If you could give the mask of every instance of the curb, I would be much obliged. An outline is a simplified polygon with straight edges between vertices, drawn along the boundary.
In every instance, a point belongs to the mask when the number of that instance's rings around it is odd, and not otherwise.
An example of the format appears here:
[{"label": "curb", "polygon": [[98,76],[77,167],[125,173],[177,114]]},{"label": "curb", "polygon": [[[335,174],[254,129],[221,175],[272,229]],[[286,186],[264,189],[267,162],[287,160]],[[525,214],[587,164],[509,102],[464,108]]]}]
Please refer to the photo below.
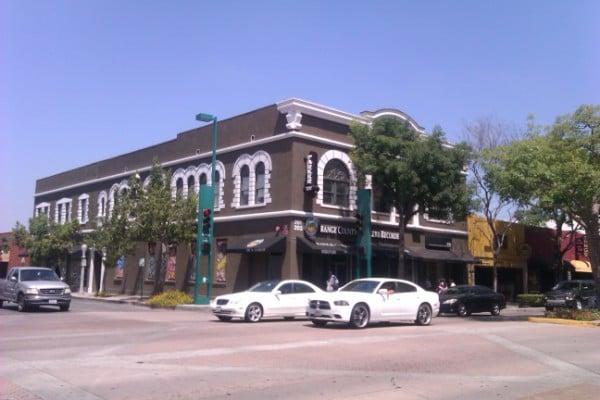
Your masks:
[{"label": "curb", "polygon": [[540,317],[529,317],[528,320],[529,322],[538,323],[544,323],[562,325],[570,326],[587,327],[600,327],[600,320],[592,321],[581,321],[575,320],[554,318]]}]

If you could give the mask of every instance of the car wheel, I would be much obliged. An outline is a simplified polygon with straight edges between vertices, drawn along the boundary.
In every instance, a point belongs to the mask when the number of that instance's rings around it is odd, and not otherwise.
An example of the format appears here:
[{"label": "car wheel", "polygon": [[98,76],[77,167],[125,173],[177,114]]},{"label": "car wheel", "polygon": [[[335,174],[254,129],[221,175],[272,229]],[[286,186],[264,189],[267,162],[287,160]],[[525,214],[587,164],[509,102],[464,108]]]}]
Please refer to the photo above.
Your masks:
[{"label": "car wheel", "polygon": [[65,304],[67,305],[60,305],[60,311],[67,312],[65,311],[69,311],[70,307],[70,303]]},{"label": "car wheel", "polygon": [[314,325],[318,327],[322,327],[326,326],[327,322],[327,321],[311,319],[311,321]]},{"label": "car wheel", "polygon": [[370,313],[369,309],[365,303],[359,303],[353,307],[350,318],[350,326],[354,328],[361,329],[367,326],[369,322],[370,318]]},{"label": "car wheel", "polygon": [[431,307],[427,304],[426,305],[425,303],[420,305],[418,310],[417,312],[416,323],[419,325],[425,326],[430,324],[432,319],[432,311]]},{"label": "car wheel", "polygon": [[23,312],[27,311],[28,307],[28,306],[23,295],[24,294],[19,294],[17,298],[17,309],[19,312]]},{"label": "car wheel", "polygon": [[492,307],[490,311],[490,312],[492,316],[496,316],[500,315],[500,308],[499,304],[495,303]]},{"label": "car wheel", "polygon": [[259,322],[262,318],[263,314],[263,310],[261,305],[258,303],[252,303],[247,307],[245,315],[245,320],[249,322]]},{"label": "car wheel", "polygon": [[470,313],[467,309],[467,308],[463,303],[459,303],[457,307],[457,315],[461,317],[466,317],[470,315]]},{"label": "car wheel", "polygon": [[583,304],[581,299],[576,299],[575,302],[575,308],[578,310],[582,310],[583,308]]},{"label": "car wheel", "polygon": [[232,317],[226,316],[218,316],[218,318],[220,321],[227,322],[232,320]]}]

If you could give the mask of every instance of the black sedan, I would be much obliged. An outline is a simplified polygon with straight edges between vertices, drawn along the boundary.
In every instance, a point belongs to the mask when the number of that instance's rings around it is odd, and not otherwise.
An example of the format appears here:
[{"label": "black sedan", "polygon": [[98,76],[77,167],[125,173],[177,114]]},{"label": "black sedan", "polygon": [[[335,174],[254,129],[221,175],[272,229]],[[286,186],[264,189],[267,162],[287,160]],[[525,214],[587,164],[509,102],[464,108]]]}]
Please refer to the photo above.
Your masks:
[{"label": "black sedan", "polygon": [[503,295],[495,292],[489,288],[477,285],[472,286],[466,285],[460,285],[450,288],[444,293],[440,295],[440,313],[449,313],[456,314],[462,317],[468,316],[472,313],[489,312],[495,316],[499,315],[501,309],[505,308],[506,304],[505,299]]}]

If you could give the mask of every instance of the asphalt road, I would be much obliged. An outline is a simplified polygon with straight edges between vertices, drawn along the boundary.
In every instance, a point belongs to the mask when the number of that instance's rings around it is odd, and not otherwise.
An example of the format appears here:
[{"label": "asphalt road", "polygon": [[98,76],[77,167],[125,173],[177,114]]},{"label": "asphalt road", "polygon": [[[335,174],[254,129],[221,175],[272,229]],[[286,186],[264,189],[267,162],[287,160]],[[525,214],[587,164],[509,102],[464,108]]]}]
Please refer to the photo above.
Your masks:
[{"label": "asphalt road", "polygon": [[353,330],[342,327],[315,328],[308,320],[272,321],[250,324],[239,322],[224,323],[203,312],[152,310],[137,306],[74,300],[69,313],[47,310],[20,314],[10,305],[0,311],[0,399],[74,399],[270,399],[338,398],[363,399],[592,399],[600,393],[600,329],[528,323],[523,312],[506,313],[499,318],[484,315],[469,318],[439,317],[428,327],[399,324],[378,325],[364,330]]}]

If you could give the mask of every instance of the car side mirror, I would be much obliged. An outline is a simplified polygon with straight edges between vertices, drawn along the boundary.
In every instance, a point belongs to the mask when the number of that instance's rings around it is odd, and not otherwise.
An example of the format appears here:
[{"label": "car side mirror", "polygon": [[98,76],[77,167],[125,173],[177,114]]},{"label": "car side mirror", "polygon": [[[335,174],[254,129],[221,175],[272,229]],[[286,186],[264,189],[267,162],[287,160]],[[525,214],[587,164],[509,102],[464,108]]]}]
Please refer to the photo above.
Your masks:
[{"label": "car side mirror", "polygon": [[283,293],[279,290],[275,290],[274,292],[273,290],[273,294],[277,296],[277,295],[281,295]]},{"label": "car side mirror", "polygon": [[14,275],[10,277],[9,280],[13,282],[16,282],[17,280],[17,279]]}]

